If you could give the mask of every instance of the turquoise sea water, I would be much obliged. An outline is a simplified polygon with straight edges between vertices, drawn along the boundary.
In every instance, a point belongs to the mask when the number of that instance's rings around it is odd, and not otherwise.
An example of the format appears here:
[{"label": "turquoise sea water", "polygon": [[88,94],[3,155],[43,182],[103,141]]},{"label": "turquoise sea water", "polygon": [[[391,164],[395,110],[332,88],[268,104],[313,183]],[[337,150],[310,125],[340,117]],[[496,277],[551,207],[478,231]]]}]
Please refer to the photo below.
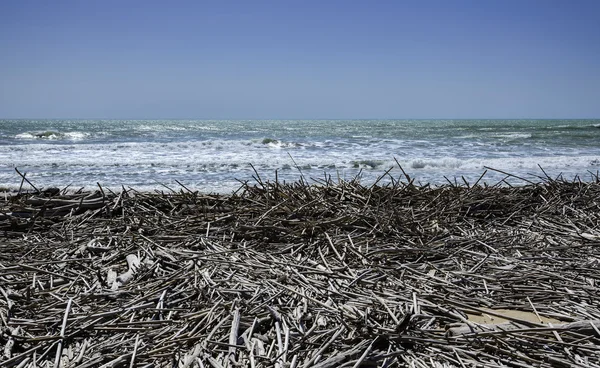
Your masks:
[{"label": "turquoise sea water", "polygon": [[[177,180],[191,188],[209,192],[231,192],[239,187],[239,180],[252,180],[254,166],[263,179],[274,180],[277,169],[279,180],[294,181],[300,178],[300,170],[306,179],[330,177],[349,180],[358,175],[363,183],[369,184],[391,167],[397,166],[390,174],[399,179],[401,174],[394,159],[398,160],[407,173],[423,183],[439,184],[462,176],[473,183],[489,167],[538,181],[537,176],[543,175],[538,165],[551,175],[563,174],[567,179],[577,175],[588,181],[600,167],[600,119],[594,120],[268,120],[264,121],[220,120],[0,120],[0,187],[18,188],[21,181],[14,168],[27,173],[27,177],[37,186],[79,187],[95,188],[97,183],[117,190],[124,186],[141,190],[164,189],[163,184],[178,190]],[[505,175],[491,171],[484,178],[489,183],[497,183]]]}]

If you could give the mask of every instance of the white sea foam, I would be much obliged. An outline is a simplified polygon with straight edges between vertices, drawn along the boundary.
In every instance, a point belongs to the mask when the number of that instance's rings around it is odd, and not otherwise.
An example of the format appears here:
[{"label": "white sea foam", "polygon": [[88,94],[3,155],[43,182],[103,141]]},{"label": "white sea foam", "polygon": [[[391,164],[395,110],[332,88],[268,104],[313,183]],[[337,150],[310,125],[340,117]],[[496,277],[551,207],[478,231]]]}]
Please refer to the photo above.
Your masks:
[{"label": "white sea foam", "polygon": [[91,135],[90,133],[82,132],[66,132],[65,134],[64,132],[64,137],[68,139],[75,140],[83,140],[90,137]]},{"label": "white sea foam", "polygon": [[36,138],[34,134],[33,133],[25,132],[24,133],[20,133],[16,135],[15,136],[16,139],[34,139]]},{"label": "white sea foam", "polygon": [[[28,178],[39,181],[40,185],[66,185],[83,186],[99,182],[109,187],[114,185],[118,189],[123,185],[146,189],[159,187],[158,182],[171,185],[177,179],[190,187],[207,190],[229,191],[254,174],[250,162],[264,178],[273,178],[276,169],[280,180],[297,180],[301,174],[297,166],[307,178],[329,176],[349,179],[359,174],[368,183],[393,166],[392,175],[402,176],[394,157],[409,175],[423,182],[443,183],[448,178],[463,176],[474,181],[489,167],[523,176],[541,174],[540,165],[551,175],[585,175],[600,168],[600,149],[597,145],[600,130],[578,128],[592,125],[596,121],[578,122],[543,123],[530,127],[524,123],[513,122],[509,124],[468,122],[453,128],[449,122],[424,122],[418,129],[413,126],[416,122],[365,121],[251,122],[192,122],[188,121],[134,122],[67,121],[46,123],[30,121],[26,127],[15,129],[15,124],[1,125],[2,140],[0,167],[0,185],[19,185],[20,179],[14,172],[15,166],[28,173]],[[485,176],[500,181],[505,175],[491,171]],[[550,135],[545,126],[554,126],[559,133]]]},{"label": "white sea foam", "polygon": [[510,139],[508,140],[519,139],[525,139],[532,138],[532,134],[528,133],[506,133],[504,134],[495,134],[495,137],[499,138]]},{"label": "white sea foam", "polygon": [[[309,162],[313,165],[326,164],[349,165],[353,162],[368,160],[376,160],[393,163],[393,157],[408,161],[415,169],[443,167],[454,168],[461,167],[471,167],[473,163],[488,162],[506,167],[517,166],[526,166],[537,167],[537,163],[542,163],[547,166],[564,166],[585,165],[600,155],[597,149],[595,155],[587,155],[575,148],[563,149],[563,153],[550,150],[540,150],[534,155],[508,150],[472,151],[470,146],[438,146],[427,144],[418,144],[412,147],[404,142],[364,145],[347,142],[312,142],[303,144],[299,143],[278,141],[265,144],[246,140],[232,141],[222,140],[207,141],[173,142],[128,142],[104,144],[48,144],[40,143],[5,147],[5,156],[3,162],[13,161],[22,163],[42,165],[50,161],[63,163],[69,165],[101,165],[105,162],[116,163],[123,165],[149,164],[178,165],[182,163],[193,165],[197,163],[226,163],[237,164],[250,162],[270,166],[290,161],[289,154],[297,160]],[[547,156],[547,151],[555,153]]]},{"label": "white sea foam", "polygon": [[66,132],[53,131],[42,131],[26,132],[20,133],[15,135],[15,138],[21,140],[34,140],[38,139],[43,140],[58,140],[62,139],[69,140],[82,140],[90,137],[92,134],[85,132],[80,132],[76,131]]}]

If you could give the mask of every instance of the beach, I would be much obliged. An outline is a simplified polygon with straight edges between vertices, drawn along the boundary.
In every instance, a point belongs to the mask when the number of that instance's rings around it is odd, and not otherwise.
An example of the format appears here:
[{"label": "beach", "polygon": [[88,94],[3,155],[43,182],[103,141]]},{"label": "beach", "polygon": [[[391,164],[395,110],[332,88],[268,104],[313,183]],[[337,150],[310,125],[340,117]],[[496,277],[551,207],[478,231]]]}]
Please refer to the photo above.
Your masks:
[{"label": "beach", "polygon": [[357,180],[282,183],[256,177],[230,194],[204,193],[180,186],[151,191],[122,190],[114,192],[101,186],[89,191],[34,190],[25,183],[20,194],[6,195],[0,203],[0,301],[2,366],[154,367],[167,366],[190,367],[457,367],[600,366],[600,302],[600,233],[598,229],[600,182],[548,178],[511,186],[510,175],[492,185],[480,181],[421,186],[405,171],[403,176],[363,185]]},{"label": "beach", "polygon": [[600,367],[600,1],[185,1],[174,4],[157,1],[31,1],[0,1],[0,368],[457,368]]}]

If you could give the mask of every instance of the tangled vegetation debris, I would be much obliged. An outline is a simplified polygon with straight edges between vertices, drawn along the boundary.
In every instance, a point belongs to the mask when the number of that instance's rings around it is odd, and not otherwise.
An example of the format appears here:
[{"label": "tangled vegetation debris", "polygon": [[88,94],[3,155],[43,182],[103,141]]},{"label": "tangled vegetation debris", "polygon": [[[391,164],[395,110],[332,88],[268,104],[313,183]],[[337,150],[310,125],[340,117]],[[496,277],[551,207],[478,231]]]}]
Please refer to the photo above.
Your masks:
[{"label": "tangled vegetation debris", "polygon": [[0,343],[1,367],[127,367],[173,366],[182,367],[285,367],[578,366],[592,367],[600,365],[600,183],[558,180],[522,186],[448,185],[438,187],[395,181],[385,185],[362,186],[359,182],[273,183],[258,181],[251,185],[246,183],[232,195],[209,195],[187,190],[145,193],[135,191],[72,193],[57,190],[8,196],[0,205]]}]

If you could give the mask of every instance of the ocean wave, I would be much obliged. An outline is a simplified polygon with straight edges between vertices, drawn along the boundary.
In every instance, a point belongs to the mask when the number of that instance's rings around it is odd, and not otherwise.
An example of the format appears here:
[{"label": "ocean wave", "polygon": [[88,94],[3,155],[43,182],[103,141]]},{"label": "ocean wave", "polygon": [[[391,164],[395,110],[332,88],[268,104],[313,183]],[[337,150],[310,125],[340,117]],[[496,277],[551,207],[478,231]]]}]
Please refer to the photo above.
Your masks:
[{"label": "ocean wave", "polygon": [[[331,154],[296,156],[293,160],[285,154],[266,154],[254,153],[248,156],[242,153],[221,155],[202,154],[198,155],[187,151],[168,154],[123,150],[112,152],[74,152],[66,154],[22,155],[19,162],[0,161],[0,186],[17,185],[21,180],[14,172],[14,166],[28,173],[27,177],[37,185],[65,186],[73,182],[73,186],[83,186],[98,182],[105,186],[115,185],[119,191],[121,185],[143,188],[157,187],[157,183],[171,183],[177,180],[197,189],[228,191],[240,183],[236,180],[251,180],[254,173],[251,163],[264,180],[273,180],[278,170],[280,180],[298,180],[301,174],[308,178],[318,178],[326,175],[347,180],[360,174],[365,183],[372,182],[390,168],[392,177],[404,177],[393,157],[374,159],[337,153]],[[489,167],[523,177],[544,176],[539,166],[552,176],[563,174],[567,177],[588,175],[590,171],[595,172],[600,165],[600,154],[585,156],[563,156],[484,158],[426,157],[397,157],[398,162],[409,176],[423,182],[444,183],[444,176],[450,178],[463,176],[469,180],[476,180]],[[491,180],[501,180],[505,175],[490,169],[487,175]]]},{"label": "ocean wave", "polygon": [[362,168],[375,169],[380,167],[386,163],[386,161],[382,160],[359,160],[355,161],[350,161],[351,167],[354,168]]},{"label": "ocean wave", "polygon": [[409,166],[414,169],[435,168],[452,168],[452,169],[461,167],[461,161],[456,159],[450,158],[444,158],[440,159],[418,159],[410,161]]},{"label": "ocean wave", "polygon": [[26,140],[35,140],[39,139],[44,140],[70,140],[74,141],[79,140],[83,140],[89,138],[92,134],[85,132],[74,131],[68,132],[62,132],[51,130],[45,131],[36,131],[19,133],[14,136],[15,139]]},{"label": "ocean wave", "polygon": [[41,131],[37,132],[27,132],[21,133],[16,135],[15,138],[20,139],[58,139],[63,136],[61,133],[54,131]]},{"label": "ocean wave", "polygon": [[[579,135],[596,136],[600,124],[585,131],[565,131],[556,127],[564,123],[541,123],[537,126],[493,126],[494,132],[487,129],[461,129],[459,134],[450,127],[435,129],[408,126],[401,128],[391,125],[387,132],[374,130],[365,123],[355,130],[354,122],[341,133],[342,125],[332,132],[319,125],[320,132],[308,134],[306,125],[297,133],[286,133],[280,124],[260,124],[214,125],[220,132],[197,132],[209,126],[194,126],[183,132],[152,134],[152,123],[145,127],[147,135],[131,126],[107,126],[98,121],[94,126],[48,124],[41,126],[7,126],[1,133],[10,132],[2,142],[2,159],[0,163],[0,185],[20,183],[20,178],[14,174],[14,166],[28,173],[28,177],[43,185],[73,184],[78,186],[96,182],[137,187],[150,187],[158,181],[168,183],[175,179],[197,188],[208,188],[239,184],[235,179],[248,180],[254,175],[250,163],[260,172],[261,178],[272,178],[277,169],[280,180],[298,179],[299,171],[308,178],[322,178],[324,173],[333,177],[352,178],[359,173],[367,182],[394,166],[391,175],[402,177],[394,156],[412,178],[433,183],[444,177],[477,178],[488,167],[523,176],[532,173],[541,174],[538,164],[549,173],[586,174],[588,170],[594,172],[600,167],[600,148],[593,139],[578,139]],[[556,132],[539,128],[545,124],[553,125]],[[576,124],[593,125],[594,120]],[[177,128],[186,124],[172,123]]]},{"label": "ocean wave", "polygon": [[600,127],[600,123],[594,123],[592,124],[574,125],[570,124],[552,125],[545,126],[544,129],[549,130],[590,130],[599,129]]},{"label": "ocean wave", "polygon": [[494,137],[499,138],[501,138],[508,141],[513,140],[525,139],[529,139],[533,137],[531,133],[519,133],[513,132],[515,133],[500,133],[494,134]]},{"label": "ocean wave", "polygon": [[600,156],[600,149],[573,147],[558,149],[550,147],[530,148],[521,150],[500,146],[447,143],[443,145],[430,143],[385,141],[369,144],[325,140],[305,142],[286,141],[273,138],[250,140],[228,140],[218,139],[199,141],[151,142],[145,141],[131,142],[100,143],[92,141],[82,144],[72,137],[62,143],[48,142],[54,138],[31,138],[38,141],[25,144],[9,144],[2,147],[4,156],[2,162],[17,165],[45,165],[56,163],[63,166],[73,164],[89,165],[130,164],[147,164],[172,165],[181,162],[194,165],[198,163],[233,163],[238,165],[264,163],[269,167],[279,168],[291,162],[290,155],[299,163],[306,163],[318,168],[333,165],[337,168],[350,168],[377,169],[395,166],[394,156],[400,160],[403,166],[422,171],[439,168],[477,168],[494,165],[506,168],[526,166],[536,167],[539,160],[546,166],[556,167],[570,165],[588,166],[590,161]]},{"label": "ocean wave", "polygon": [[302,143],[291,142],[287,142],[280,140],[272,138],[264,138],[259,142],[263,145],[272,148],[280,149],[289,148],[295,148],[302,147]]},{"label": "ocean wave", "polygon": [[92,135],[90,133],[82,132],[65,132],[67,133],[63,133],[63,135],[66,139],[73,140],[83,140],[88,138]]}]

